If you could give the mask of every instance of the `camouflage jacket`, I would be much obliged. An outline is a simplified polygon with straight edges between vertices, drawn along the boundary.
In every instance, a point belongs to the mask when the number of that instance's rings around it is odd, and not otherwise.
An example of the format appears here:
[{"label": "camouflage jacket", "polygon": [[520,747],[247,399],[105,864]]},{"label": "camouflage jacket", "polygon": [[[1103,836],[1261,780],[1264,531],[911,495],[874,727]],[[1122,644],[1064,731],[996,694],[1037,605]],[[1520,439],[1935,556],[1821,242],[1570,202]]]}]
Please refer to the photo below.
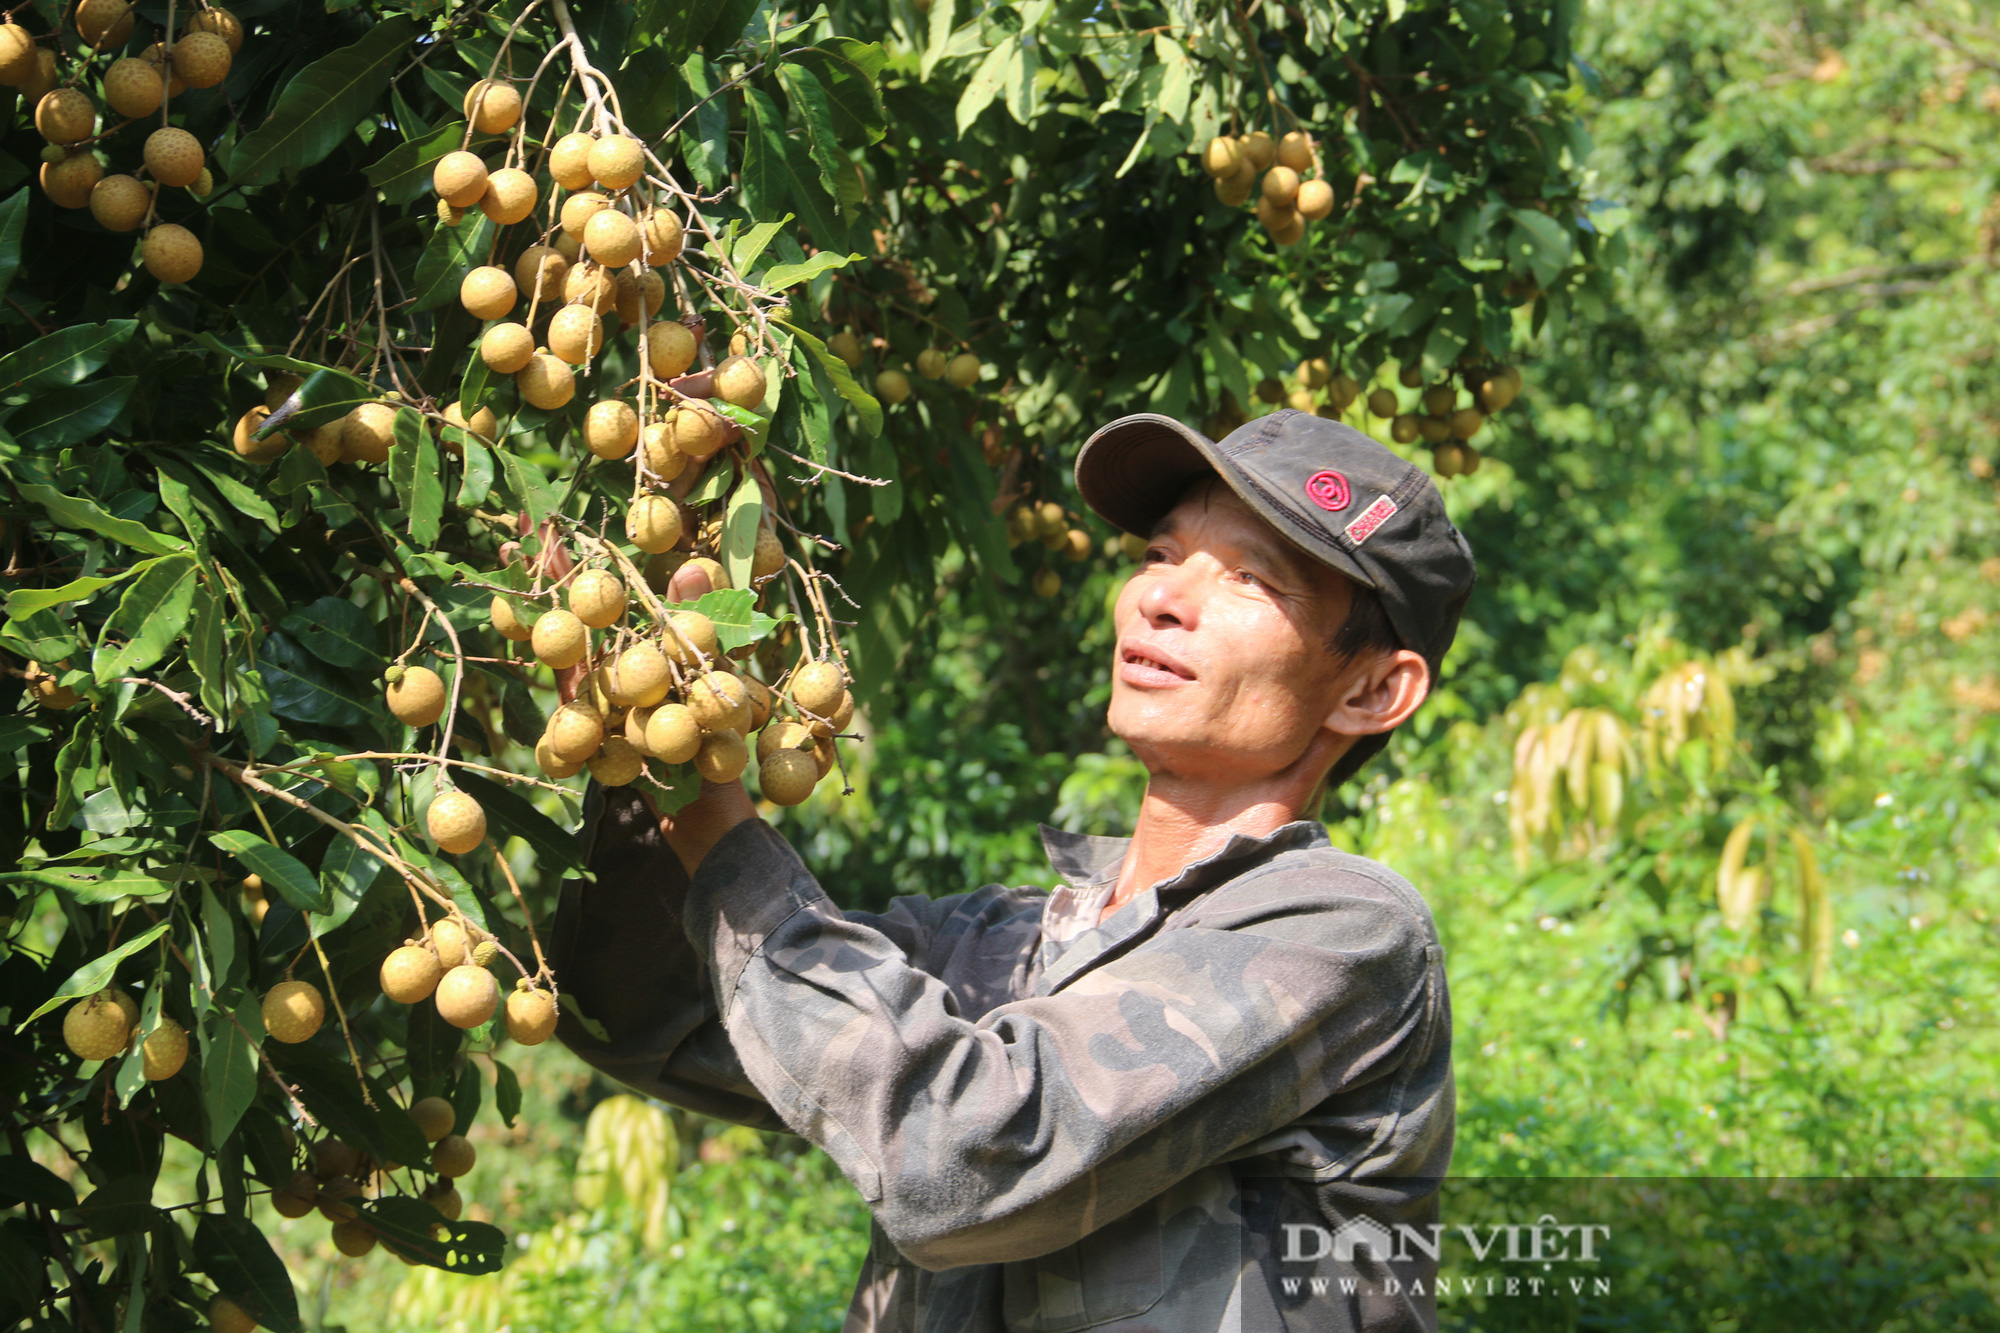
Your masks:
[{"label": "camouflage jacket", "polygon": [[900,898],[883,914],[839,911],[773,827],[755,820],[724,836],[690,882],[636,798],[610,792],[589,833],[595,883],[570,882],[559,906],[553,960],[564,987],[599,1034],[565,1013],[558,1035],[589,1062],[636,1089],[710,1116],[802,1135],[826,1151],[869,1204],[873,1242],[848,1314],[847,1333],[1011,1333],[1436,1328],[1436,1258],[1361,1247],[1299,1261],[1346,1227],[1432,1224],[1455,1124],[1449,1007],[1436,928],[1420,895],[1382,865],[1333,849],[1319,824],[1299,820],[1264,838],[1240,837],[1099,921],[1126,841],[1044,831],[1060,884],[1054,891],[993,885],[948,898]]}]

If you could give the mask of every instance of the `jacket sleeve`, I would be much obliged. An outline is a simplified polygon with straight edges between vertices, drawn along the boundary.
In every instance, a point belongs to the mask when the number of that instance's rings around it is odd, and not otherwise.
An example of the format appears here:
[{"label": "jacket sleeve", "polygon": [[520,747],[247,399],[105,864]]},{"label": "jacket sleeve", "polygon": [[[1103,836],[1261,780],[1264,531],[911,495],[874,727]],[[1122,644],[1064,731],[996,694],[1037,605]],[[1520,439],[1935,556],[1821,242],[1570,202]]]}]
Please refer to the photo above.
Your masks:
[{"label": "jacket sleeve", "polygon": [[[576,878],[563,884],[548,950],[564,1000],[556,1036],[581,1058],[614,1079],[649,1095],[711,1117],[773,1130],[787,1129],[746,1075],[716,1011],[715,988],[682,923],[689,878],[642,799],[628,790],[592,786],[584,836],[593,883]],[[960,899],[899,898],[883,914],[851,913],[853,918],[891,942],[912,967],[924,967],[933,940],[948,929]],[[782,878],[767,887],[770,895],[783,895]]]},{"label": "jacket sleeve", "polygon": [[891,1241],[914,1262],[931,1269],[1033,1258],[1077,1241],[1205,1166],[1290,1123],[1330,1098],[1378,1080],[1406,1077],[1416,1057],[1411,1039],[1438,1005],[1427,926],[1367,877],[1334,871],[1266,872],[1273,883],[1210,923],[1165,932],[1085,973],[1055,994],[1005,1002],[971,1023],[957,1015],[947,990],[866,923],[844,919],[776,831],[754,821],[730,832],[698,871],[688,896],[686,926],[716,989],[716,1003],[747,1078],[794,1130],[825,1148],[862,1193]]}]

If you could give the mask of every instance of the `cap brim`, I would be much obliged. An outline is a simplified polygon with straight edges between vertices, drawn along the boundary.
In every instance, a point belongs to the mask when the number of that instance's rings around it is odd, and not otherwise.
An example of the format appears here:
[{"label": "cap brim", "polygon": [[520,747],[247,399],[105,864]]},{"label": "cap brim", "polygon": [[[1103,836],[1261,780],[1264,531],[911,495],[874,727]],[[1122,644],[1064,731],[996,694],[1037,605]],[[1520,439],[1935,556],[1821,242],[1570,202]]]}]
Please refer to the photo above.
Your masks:
[{"label": "cap brim", "polygon": [[1134,414],[1106,424],[1088,439],[1078,455],[1074,474],[1081,497],[1099,515],[1124,531],[1148,537],[1196,481],[1215,475],[1293,547],[1314,562],[1325,565],[1367,587],[1377,587],[1375,578],[1358,562],[1338,550],[1314,550],[1291,538],[1289,526],[1268,495],[1242,478],[1219,445],[1178,421],[1156,414]]}]

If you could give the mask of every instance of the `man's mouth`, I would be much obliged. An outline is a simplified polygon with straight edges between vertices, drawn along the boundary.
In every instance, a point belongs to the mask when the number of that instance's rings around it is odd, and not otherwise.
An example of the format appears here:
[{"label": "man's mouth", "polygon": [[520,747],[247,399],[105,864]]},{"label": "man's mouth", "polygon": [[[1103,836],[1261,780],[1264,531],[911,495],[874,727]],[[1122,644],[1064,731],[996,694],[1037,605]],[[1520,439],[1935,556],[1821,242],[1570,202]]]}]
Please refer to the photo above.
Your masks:
[{"label": "man's mouth", "polygon": [[1128,647],[1121,649],[1120,660],[1120,676],[1128,684],[1147,686],[1173,685],[1194,681],[1195,674],[1171,657],[1154,649]]}]

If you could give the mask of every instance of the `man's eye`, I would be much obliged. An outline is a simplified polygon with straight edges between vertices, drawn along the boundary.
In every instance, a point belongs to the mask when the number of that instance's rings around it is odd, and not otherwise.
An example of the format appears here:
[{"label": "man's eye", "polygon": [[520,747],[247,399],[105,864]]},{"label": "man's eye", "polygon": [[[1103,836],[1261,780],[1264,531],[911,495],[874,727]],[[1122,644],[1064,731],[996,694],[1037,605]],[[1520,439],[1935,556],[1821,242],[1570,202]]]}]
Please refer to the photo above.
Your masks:
[{"label": "man's eye", "polygon": [[1241,580],[1260,587],[1265,586],[1263,580],[1255,573],[1246,569],[1239,569],[1236,574]]},{"label": "man's eye", "polygon": [[1143,558],[1143,563],[1150,564],[1164,562],[1167,558],[1166,553],[1163,549],[1156,547],[1146,549]]}]

